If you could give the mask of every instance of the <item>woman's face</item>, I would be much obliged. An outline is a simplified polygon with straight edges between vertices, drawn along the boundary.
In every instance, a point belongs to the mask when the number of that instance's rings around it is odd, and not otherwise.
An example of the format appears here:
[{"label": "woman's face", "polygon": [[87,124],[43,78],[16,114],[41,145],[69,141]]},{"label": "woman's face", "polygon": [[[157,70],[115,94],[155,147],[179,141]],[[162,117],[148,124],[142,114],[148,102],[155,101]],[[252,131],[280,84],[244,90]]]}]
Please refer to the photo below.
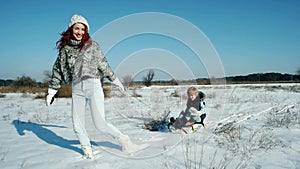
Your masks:
[{"label": "woman's face", "polygon": [[83,36],[85,32],[85,28],[84,24],[80,23],[77,23],[73,25],[73,30],[72,28],[73,33],[74,34],[72,34],[75,39],[78,40],[82,40]]}]

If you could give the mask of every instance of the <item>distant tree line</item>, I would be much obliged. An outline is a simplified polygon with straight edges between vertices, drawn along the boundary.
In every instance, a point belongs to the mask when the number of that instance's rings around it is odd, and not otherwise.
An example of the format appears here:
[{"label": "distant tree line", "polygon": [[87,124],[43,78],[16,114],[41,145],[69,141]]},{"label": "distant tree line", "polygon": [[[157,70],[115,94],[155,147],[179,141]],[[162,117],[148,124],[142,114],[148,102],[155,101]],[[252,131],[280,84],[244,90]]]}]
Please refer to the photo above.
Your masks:
[{"label": "distant tree line", "polygon": [[13,84],[14,80],[4,80],[0,79],[0,86],[9,86]]},{"label": "distant tree line", "polygon": [[10,80],[6,80],[0,79],[0,86],[6,86],[23,87],[43,87],[48,86],[48,83],[47,82],[43,83],[42,82],[38,82],[30,77],[24,75],[20,77],[16,77],[18,78],[14,80],[8,79]]},{"label": "distant tree line", "polygon": [[[261,73],[251,74],[243,76],[234,76],[226,77],[226,81],[229,82],[283,82],[300,82],[300,72],[296,72],[298,73],[295,75],[290,74],[272,73]],[[6,80],[0,79],[0,86],[13,86],[18,87],[22,86],[31,87],[48,87],[49,77],[45,72],[46,78],[43,82],[38,82],[30,77],[24,75],[14,80],[8,79],[10,80]],[[151,86],[151,84],[159,84],[178,85],[179,83],[188,83],[189,81],[178,81],[174,79],[172,79],[168,81],[152,81],[153,79],[154,73],[151,69],[148,73],[141,82],[135,81],[137,82],[132,82],[133,79],[129,76],[125,78],[129,80],[124,80],[124,77],[123,80],[124,86],[127,82],[126,86],[128,85],[129,87],[130,83],[139,83],[143,84],[147,86]],[[210,79],[206,78],[198,78],[200,79],[190,80],[194,82],[196,81],[199,84],[210,84]],[[218,80],[217,77],[216,80]]]},{"label": "distant tree line", "polygon": [[226,77],[226,81],[231,82],[289,82],[287,81],[295,82],[299,82],[300,80],[300,75],[285,74],[277,73],[258,73],[256,74],[251,74],[244,76],[238,76]]}]

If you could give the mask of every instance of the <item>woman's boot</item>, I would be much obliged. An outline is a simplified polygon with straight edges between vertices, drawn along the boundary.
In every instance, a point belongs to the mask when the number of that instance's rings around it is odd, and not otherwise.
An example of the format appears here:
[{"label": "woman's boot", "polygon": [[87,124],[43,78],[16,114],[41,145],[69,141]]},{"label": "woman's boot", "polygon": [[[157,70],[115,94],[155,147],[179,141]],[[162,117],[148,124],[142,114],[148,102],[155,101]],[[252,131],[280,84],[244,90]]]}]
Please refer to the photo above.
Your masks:
[{"label": "woman's boot", "polygon": [[90,146],[82,146],[83,154],[83,159],[94,159],[93,150],[92,152],[92,147]]},{"label": "woman's boot", "polygon": [[123,149],[123,151],[125,151],[130,154],[138,151],[147,147],[149,145],[143,144],[144,145],[139,145],[132,143],[129,137],[129,136],[121,134],[121,135],[117,137],[118,142],[122,145]]}]

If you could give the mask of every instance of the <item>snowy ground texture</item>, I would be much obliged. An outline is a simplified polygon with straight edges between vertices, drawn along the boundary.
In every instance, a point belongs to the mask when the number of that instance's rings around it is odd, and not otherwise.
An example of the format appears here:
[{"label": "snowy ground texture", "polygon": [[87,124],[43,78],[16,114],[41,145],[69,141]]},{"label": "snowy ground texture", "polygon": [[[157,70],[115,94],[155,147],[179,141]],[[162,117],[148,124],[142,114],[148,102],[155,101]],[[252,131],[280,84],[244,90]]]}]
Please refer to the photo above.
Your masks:
[{"label": "snowy ground texture", "polygon": [[46,168],[89,169],[99,168],[104,169],[132,169],[139,168],[180,169],[187,168],[204,169],[235,168],[300,169],[300,84],[262,84],[258,85],[229,85],[195,86],[206,94],[207,116],[206,127],[199,128],[196,132],[188,134],[178,131],[171,133],[164,129],[155,132],[144,129],[144,122],[160,118],[164,112],[171,111],[170,116],[176,116],[184,109],[187,98],[186,91],[189,86],[158,86],[134,88],[127,89],[131,96],[123,96],[117,91],[113,91],[110,98],[105,99],[106,119],[124,133],[129,135],[136,144],[149,144],[148,148],[133,154],[126,154],[115,140],[109,134],[102,131],[98,131],[93,127],[89,113],[86,117],[86,126],[93,143],[93,147],[97,154],[95,160],[87,160],[81,159],[82,152],[78,141],[73,131],[71,117],[71,99],[62,98],[57,100],[52,107],[46,107],[44,100],[35,98],[38,94],[10,94],[2,93],[5,97],[0,98],[0,136],[0,169],[9,169],[27,168],[34,169]]}]

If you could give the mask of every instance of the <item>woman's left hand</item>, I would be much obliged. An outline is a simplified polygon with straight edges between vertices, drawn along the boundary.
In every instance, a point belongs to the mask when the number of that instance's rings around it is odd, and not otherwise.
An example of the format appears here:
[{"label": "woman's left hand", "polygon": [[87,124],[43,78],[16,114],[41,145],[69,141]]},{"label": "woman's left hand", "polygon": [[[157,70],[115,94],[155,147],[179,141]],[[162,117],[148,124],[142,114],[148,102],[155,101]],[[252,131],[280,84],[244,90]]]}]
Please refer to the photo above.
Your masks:
[{"label": "woman's left hand", "polygon": [[123,85],[117,77],[112,83],[120,88],[121,92],[125,92],[124,86]]}]

